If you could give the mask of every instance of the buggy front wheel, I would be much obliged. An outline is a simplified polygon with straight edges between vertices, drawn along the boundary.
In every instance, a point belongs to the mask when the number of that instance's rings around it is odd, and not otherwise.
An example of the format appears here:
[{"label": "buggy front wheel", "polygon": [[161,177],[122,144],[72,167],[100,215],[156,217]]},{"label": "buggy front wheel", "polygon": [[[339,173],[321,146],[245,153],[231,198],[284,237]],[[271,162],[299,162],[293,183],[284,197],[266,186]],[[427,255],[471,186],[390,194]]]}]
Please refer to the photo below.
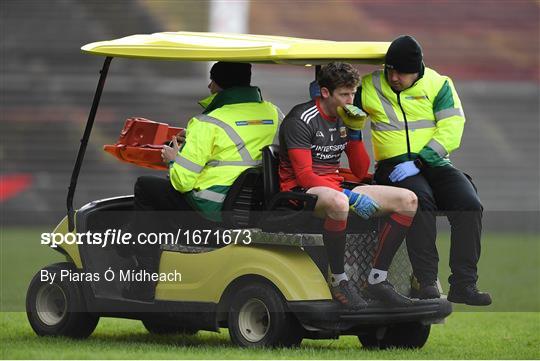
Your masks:
[{"label": "buggy front wheel", "polygon": [[[66,262],[54,264],[46,267],[39,271],[33,278],[28,288],[26,300],[26,310],[29,323],[38,336],[64,336],[74,338],[86,338],[93,332],[100,318],[86,311],[85,303],[79,283],[68,279],[65,275],[70,272],[77,272],[74,265]],[[42,275],[49,275],[48,279],[42,279]]]}]

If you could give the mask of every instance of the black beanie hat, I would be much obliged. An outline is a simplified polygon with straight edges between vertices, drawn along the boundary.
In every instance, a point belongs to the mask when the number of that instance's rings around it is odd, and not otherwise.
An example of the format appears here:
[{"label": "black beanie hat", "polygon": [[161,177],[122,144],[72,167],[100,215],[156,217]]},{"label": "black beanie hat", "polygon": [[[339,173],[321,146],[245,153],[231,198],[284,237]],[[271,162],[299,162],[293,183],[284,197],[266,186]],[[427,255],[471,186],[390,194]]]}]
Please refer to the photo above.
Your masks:
[{"label": "black beanie hat", "polygon": [[423,65],[423,61],[422,48],[415,38],[407,35],[403,35],[393,40],[387,51],[385,59],[385,66],[390,69],[394,69],[403,73],[418,73],[422,71]]},{"label": "black beanie hat", "polygon": [[249,86],[251,82],[251,64],[247,63],[218,62],[217,62],[212,67],[210,71],[210,79],[212,80],[223,89],[225,89],[236,86]]}]

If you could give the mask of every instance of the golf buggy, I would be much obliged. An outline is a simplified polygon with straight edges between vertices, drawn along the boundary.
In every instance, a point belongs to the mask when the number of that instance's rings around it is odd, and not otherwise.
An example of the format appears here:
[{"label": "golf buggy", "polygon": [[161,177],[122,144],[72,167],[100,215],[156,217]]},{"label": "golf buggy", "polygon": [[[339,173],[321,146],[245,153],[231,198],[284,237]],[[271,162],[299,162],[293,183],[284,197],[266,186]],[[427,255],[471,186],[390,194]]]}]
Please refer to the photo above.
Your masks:
[{"label": "golf buggy", "polygon": [[[117,275],[129,261],[114,245],[92,244],[88,242],[66,242],[54,245],[54,249],[65,255],[67,261],[45,267],[36,274],[28,289],[26,307],[31,326],[38,335],[59,335],[77,338],[87,338],[94,330],[100,317],[114,317],[140,320],[150,333],[195,333],[202,330],[219,332],[220,328],[228,328],[232,342],[242,347],[299,345],[303,338],[320,339],[337,338],[341,335],[356,335],[364,347],[423,347],[429,335],[431,324],[440,323],[452,312],[451,305],[446,299],[415,300],[408,306],[392,307],[364,295],[369,305],[360,309],[345,308],[332,298],[327,282],[328,263],[322,241],[322,225],[312,214],[317,197],[313,195],[279,191],[278,165],[279,145],[270,145],[262,149],[262,165],[245,170],[236,180],[225,198],[222,222],[212,224],[212,242],[181,242],[163,245],[159,263],[159,273],[181,275],[157,281],[154,301],[146,302],[124,298],[122,281]],[[131,36],[115,40],[88,44],[81,49],[87,53],[106,56],[73,172],[67,199],[67,215],[53,231],[67,237],[90,232],[105,234],[110,229],[125,229],[133,211],[133,195],[93,201],[74,211],[73,200],[77,180],[111,60],[116,57],[187,61],[226,61],[317,66],[333,60],[374,64],[381,63],[389,43],[380,42],[340,42],[270,36],[178,32]],[[378,220],[362,221],[356,216],[347,231],[346,272],[362,293],[377,244]],[[115,146],[105,146],[106,151],[123,160],[152,168],[160,168],[160,142],[179,130],[142,119],[132,119],[129,127],[140,127],[146,135],[152,127],[150,146],[120,141]],[[400,293],[409,296],[411,288],[411,267],[403,245],[389,270],[389,279]],[[349,183],[360,182],[345,168],[342,173]],[[242,234],[249,242],[231,241],[233,234]]]}]

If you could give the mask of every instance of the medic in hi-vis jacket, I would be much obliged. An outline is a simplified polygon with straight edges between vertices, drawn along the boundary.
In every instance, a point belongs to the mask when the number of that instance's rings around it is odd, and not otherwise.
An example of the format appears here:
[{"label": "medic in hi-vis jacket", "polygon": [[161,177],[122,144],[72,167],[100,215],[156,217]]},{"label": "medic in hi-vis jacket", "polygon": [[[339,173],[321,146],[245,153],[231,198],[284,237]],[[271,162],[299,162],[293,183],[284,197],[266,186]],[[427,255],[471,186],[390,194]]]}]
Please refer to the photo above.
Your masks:
[{"label": "medic in hi-vis jacket", "polygon": [[438,262],[438,255],[435,243],[436,235],[436,211],[445,211],[451,226],[450,282],[449,301],[473,305],[491,305],[491,296],[487,293],[479,292],[476,286],[477,278],[477,264],[479,260],[483,207],[470,177],[452,165],[448,155],[459,147],[464,127],[465,119],[461,103],[451,79],[424,66],[422,50],[418,42],[411,36],[400,36],[391,43],[386,55],[384,68],[363,77],[355,99],[354,104],[364,110],[371,120],[371,133],[376,165],[375,180],[377,184],[391,185],[412,190],[418,196],[418,210],[407,236],[408,251],[418,285],[411,296],[421,298],[439,298],[440,294],[436,285]]}]

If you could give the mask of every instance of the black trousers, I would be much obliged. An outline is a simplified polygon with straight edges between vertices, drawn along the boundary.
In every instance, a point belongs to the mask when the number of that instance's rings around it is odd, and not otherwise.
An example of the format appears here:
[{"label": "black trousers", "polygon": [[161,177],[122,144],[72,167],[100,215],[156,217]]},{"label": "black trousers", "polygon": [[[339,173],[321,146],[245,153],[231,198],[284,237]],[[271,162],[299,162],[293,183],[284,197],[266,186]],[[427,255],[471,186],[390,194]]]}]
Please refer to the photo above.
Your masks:
[{"label": "black trousers", "polygon": [[377,184],[395,186],[409,189],[418,196],[418,210],[407,236],[407,247],[414,274],[420,283],[427,284],[434,282],[437,278],[438,264],[438,254],[436,246],[436,211],[444,211],[451,225],[451,237],[450,262],[451,274],[448,281],[452,285],[460,285],[476,283],[477,279],[477,264],[480,256],[481,248],[480,241],[481,237],[483,208],[472,180],[461,171],[449,165],[431,168],[425,167],[420,174],[407,178],[400,182],[393,183],[387,178],[396,164],[378,163],[374,178]]},{"label": "black trousers", "polygon": [[[179,227],[186,228],[200,227],[208,222],[192,208],[185,198],[183,194],[174,189],[169,180],[165,178],[150,176],[142,176],[137,179],[134,188],[134,219],[131,228],[131,232],[135,234],[155,232],[176,232]],[[159,257],[160,249],[160,244],[137,244],[132,250],[139,256]]]},{"label": "black trousers", "polygon": [[135,207],[136,210],[149,211],[153,210],[172,211],[191,211],[193,210],[182,193],[178,192],[172,185],[168,179],[154,176],[142,176],[137,179],[134,187]]}]

